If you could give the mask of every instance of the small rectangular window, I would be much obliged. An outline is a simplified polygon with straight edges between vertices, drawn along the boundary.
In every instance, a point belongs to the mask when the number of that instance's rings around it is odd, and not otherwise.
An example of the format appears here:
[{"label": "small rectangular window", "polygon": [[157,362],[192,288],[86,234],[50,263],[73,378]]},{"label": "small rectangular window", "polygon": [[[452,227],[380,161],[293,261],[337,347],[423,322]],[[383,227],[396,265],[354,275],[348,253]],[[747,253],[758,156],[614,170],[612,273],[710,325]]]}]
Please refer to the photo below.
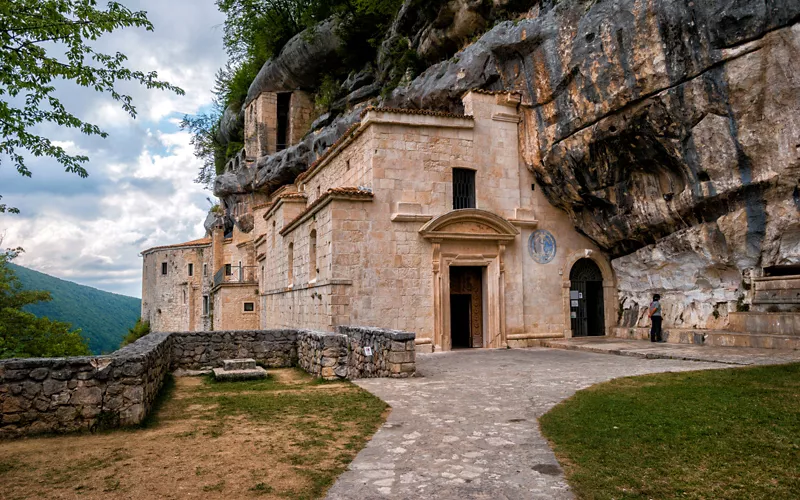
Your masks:
[{"label": "small rectangular window", "polygon": [[167,262],[163,262],[161,266],[161,274],[166,276],[168,267]]},{"label": "small rectangular window", "polygon": [[189,264],[188,265],[188,276],[193,276],[193,264],[191,263]]},{"label": "small rectangular window", "polygon": [[244,305],[244,312],[253,312],[254,310],[254,302],[245,302]]},{"label": "small rectangular window", "polygon": [[204,294],[203,299],[203,315],[208,315],[209,313],[209,296]]},{"label": "small rectangular window", "polygon": [[203,275],[205,278],[208,274],[208,268],[207,264],[203,264]]},{"label": "small rectangular window", "polygon": [[232,274],[232,264],[225,264],[225,275],[227,276],[231,276]]},{"label": "small rectangular window", "polygon": [[454,168],[453,171],[453,210],[471,208],[476,208],[475,193],[475,171],[467,169]]}]

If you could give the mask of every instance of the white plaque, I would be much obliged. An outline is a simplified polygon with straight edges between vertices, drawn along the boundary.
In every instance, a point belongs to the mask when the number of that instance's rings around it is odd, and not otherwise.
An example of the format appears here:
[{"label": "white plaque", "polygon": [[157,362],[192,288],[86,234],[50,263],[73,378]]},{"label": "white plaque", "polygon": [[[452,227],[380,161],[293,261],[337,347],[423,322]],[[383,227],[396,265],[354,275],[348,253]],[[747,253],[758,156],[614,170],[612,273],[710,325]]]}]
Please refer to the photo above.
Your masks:
[{"label": "white plaque", "polygon": [[579,293],[579,297],[577,298],[582,299],[583,299],[583,293],[581,293],[583,292]]},{"label": "white plaque", "polygon": [[576,319],[577,317],[577,313],[574,311],[571,312],[571,317],[572,319]]},{"label": "white plaque", "polygon": [[579,307],[579,303],[578,300],[572,300],[571,303],[571,307],[575,308]]},{"label": "white plaque", "polygon": [[367,346],[363,348],[364,355],[367,356],[372,356],[372,350],[370,346]]}]

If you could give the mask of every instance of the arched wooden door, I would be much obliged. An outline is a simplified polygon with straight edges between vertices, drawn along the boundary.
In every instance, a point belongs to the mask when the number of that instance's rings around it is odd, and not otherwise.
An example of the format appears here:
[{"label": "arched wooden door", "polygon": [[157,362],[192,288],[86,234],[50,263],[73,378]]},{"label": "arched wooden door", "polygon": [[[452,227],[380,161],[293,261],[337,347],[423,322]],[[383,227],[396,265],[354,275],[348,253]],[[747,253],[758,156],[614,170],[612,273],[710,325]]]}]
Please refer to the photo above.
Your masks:
[{"label": "arched wooden door", "polygon": [[603,280],[601,271],[595,262],[588,258],[584,258],[577,261],[573,266],[570,272],[570,305],[572,333],[574,337],[589,336],[605,336],[604,317]]}]

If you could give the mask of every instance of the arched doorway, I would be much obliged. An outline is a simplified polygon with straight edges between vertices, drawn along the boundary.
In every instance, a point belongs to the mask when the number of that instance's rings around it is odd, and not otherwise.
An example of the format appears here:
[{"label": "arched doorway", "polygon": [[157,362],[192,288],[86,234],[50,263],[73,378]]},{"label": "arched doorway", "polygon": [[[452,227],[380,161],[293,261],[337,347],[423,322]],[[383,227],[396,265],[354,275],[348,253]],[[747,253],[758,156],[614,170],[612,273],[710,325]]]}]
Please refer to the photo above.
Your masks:
[{"label": "arched doorway", "polygon": [[603,280],[601,271],[595,262],[588,258],[583,258],[576,261],[570,272],[570,312],[572,333],[573,337],[590,336],[605,336],[604,313]]}]

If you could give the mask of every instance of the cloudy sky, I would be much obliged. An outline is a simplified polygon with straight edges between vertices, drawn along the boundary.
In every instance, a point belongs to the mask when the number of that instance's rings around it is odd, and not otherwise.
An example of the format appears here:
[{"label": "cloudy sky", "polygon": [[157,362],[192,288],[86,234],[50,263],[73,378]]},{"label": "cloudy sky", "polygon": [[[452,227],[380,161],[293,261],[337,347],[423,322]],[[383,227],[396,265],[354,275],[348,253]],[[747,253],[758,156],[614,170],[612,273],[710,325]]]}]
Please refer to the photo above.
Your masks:
[{"label": "cloudy sky", "polygon": [[80,118],[98,125],[110,134],[106,140],[52,127],[41,127],[40,132],[63,146],[70,153],[80,152],[90,157],[87,179],[66,173],[52,159],[27,159],[33,178],[22,178],[5,158],[0,165],[0,194],[3,202],[21,209],[22,215],[0,214],[0,230],[4,247],[22,246],[26,252],[14,262],[60,278],[125,295],[141,297],[141,249],[203,237],[202,223],[212,194],[193,182],[199,167],[189,142],[190,137],[177,126],[184,114],[194,114],[210,106],[215,73],[226,61],[222,45],[222,17],[211,0],[122,0],[131,10],[145,10],[156,31],[127,29],[102,38],[96,47],[107,53],[122,52],[129,57],[129,68],[146,71],[155,70],[161,78],[187,91],[183,98],[168,92],[150,91],[134,85],[121,87],[133,97],[139,115],[134,121],[109,97],[68,84],[60,85],[58,95],[67,108]]}]

